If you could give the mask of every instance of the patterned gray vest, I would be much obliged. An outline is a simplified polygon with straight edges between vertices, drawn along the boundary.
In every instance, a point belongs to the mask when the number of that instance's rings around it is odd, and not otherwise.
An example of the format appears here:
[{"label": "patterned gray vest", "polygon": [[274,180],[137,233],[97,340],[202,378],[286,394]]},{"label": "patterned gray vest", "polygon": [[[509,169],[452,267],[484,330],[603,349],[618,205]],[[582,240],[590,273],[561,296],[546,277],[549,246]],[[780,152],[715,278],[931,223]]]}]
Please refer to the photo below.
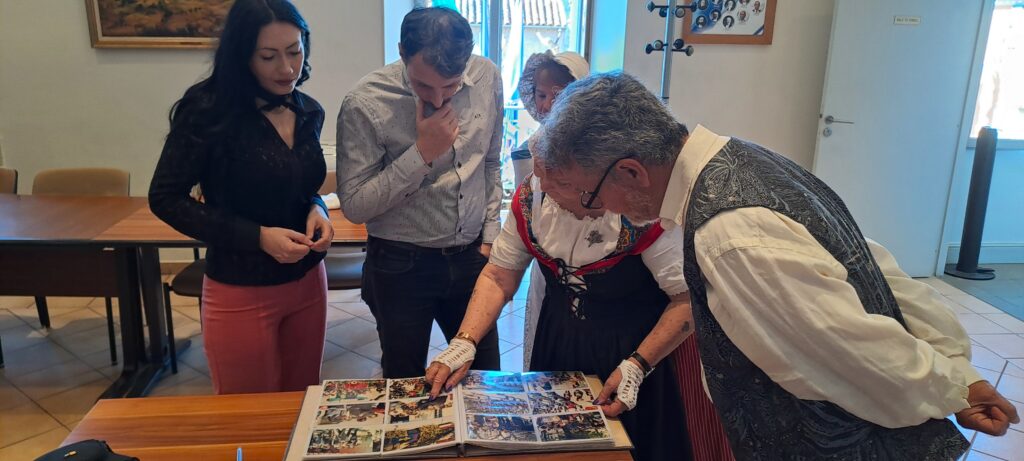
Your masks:
[{"label": "patterned gray vest", "polygon": [[802,400],[785,391],[749,360],[729,339],[708,308],[706,289],[694,251],[694,233],[701,225],[721,212],[744,207],[762,207],[776,211],[803,225],[848,271],[848,279],[868,313],[888,316],[906,325],[892,292],[873,258],[859,229],[841,199],[819,179],[791,161],[762,147],[733,138],[707,165],[698,176],[690,200],[684,226],[685,251],[684,272],[689,286],[701,357],[708,386],[737,460],[950,460],[958,458],[968,447],[968,442],[949,420],[930,420],[918,426],[890,429],[862,420],[830,402]]}]

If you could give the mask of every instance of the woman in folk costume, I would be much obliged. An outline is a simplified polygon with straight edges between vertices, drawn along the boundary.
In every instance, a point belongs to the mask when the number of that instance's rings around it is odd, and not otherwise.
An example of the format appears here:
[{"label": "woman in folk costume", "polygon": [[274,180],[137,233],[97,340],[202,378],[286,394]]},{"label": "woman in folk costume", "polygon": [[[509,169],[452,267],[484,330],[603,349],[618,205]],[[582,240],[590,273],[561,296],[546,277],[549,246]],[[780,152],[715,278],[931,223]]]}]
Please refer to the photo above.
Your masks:
[{"label": "woman in folk costume", "polygon": [[[704,388],[700,360],[695,337],[690,337],[667,357],[666,361],[674,364],[684,404],[688,429],[694,458],[699,460],[726,461],[733,459],[729,444],[716,412]],[[550,110],[557,96],[569,83],[589,75],[589,65],[583,57],[575,53],[566,52],[555,55],[549,51],[532,55],[527,61],[520,81],[519,92],[524,106],[536,120],[542,121]],[[546,290],[545,277],[536,261],[530,273],[530,285],[525,312],[526,320],[524,343],[524,370],[544,370],[533,365],[532,359],[536,334]],[[523,147],[512,153],[517,184],[522,184],[523,180],[534,167],[528,144],[524,143]],[[618,215],[608,214],[607,219],[613,222],[619,219]]]}]

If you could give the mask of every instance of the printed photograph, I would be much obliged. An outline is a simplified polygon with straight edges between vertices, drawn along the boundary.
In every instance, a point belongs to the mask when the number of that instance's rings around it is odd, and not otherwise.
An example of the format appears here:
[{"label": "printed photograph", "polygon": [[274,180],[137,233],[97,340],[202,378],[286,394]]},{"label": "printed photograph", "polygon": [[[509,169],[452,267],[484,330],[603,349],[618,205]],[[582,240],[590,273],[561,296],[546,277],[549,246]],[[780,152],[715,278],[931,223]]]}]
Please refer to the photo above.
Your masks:
[{"label": "printed photograph", "polygon": [[538,417],[536,424],[542,442],[550,442],[576,440],[585,440],[609,438],[609,434],[605,426],[604,421],[600,412],[583,413],[560,415]]},{"label": "printed photograph", "polygon": [[410,378],[406,379],[400,379],[392,380],[389,389],[389,399],[393,400],[400,399],[419,398],[427,396],[431,389],[431,385],[423,378]]},{"label": "printed photograph", "polygon": [[385,399],[387,381],[382,379],[377,380],[329,380],[324,383],[322,402],[329,404],[346,401],[380,401]]},{"label": "printed photograph", "polygon": [[593,404],[595,398],[588,387],[587,389],[568,389],[529,394],[529,400],[534,415],[545,414],[551,414],[566,413],[598,410],[598,406]]},{"label": "printed photograph", "polygon": [[332,454],[367,454],[378,453],[381,447],[382,433],[380,429],[369,430],[360,428],[342,428],[340,429],[318,429],[313,431],[307,451],[307,455]]},{"label": "printed photograph", "polygon": [[525,394],[491,393],[483,392],[466,391],[462,394],[466,413],[491,414],[506,414],[529,415],[530,411],[529,403]]},{"label": "printed photograph", "polygon": [[563,389],[590,388],[584,375],[580,372],[570,372],[560,371],[558,372],[537,372],[523,373],[522,378],[529,392],[540,392]]},{"label": "printed photograph", "polygon": [[352,404],[323,406],[319,407],[316,419],[318,425],[335,425],[349,423],[358,423],[362,425],[377,425],[384,424],[385,407],[385,403],[380,402],[378,403],[358,403]]},{"label": "printed photograph", "polygon": [[389,403],[388,416],[388,424],[412,422],[444,418],[451,419],[454,412],[454,397],[450,395],[446,395],[433,399],[426,398],[401,401],[392,401]]},{"label": "printed photograph", "polygon": [[455,424],[450,422],[436,424],[395,426],[387,430],[384,437],[384,452],[422,448],[448,443],[455,441]]},{"label": "printed photograph", "polygon": [[469,372],[462,382],[463,389],[468,390],[491,392],[523,392],[523,386],[520,373],[510,372],[484,371],[476,371],[474,370]]},{"label": "printed photograph", "polygon": [[468,434],[469,439],[473,440],[490,441],[531,442],[537,442],[537,438],[532,420],[518,416],[494,415],[466,415]]}]

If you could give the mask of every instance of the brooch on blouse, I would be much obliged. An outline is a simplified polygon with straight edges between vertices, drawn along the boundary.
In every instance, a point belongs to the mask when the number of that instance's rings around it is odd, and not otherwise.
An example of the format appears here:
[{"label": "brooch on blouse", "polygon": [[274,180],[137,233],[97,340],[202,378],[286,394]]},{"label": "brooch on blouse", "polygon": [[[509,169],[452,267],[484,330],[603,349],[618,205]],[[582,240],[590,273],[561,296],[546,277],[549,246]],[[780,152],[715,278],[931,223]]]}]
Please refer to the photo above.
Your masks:
[{"label": "brooch on blouse", "polygon": [[597,230],[593,230],[587,235],[586,239],[588,243],[588,247],[591,247],[596,244],[605,242],[603,237]]}]

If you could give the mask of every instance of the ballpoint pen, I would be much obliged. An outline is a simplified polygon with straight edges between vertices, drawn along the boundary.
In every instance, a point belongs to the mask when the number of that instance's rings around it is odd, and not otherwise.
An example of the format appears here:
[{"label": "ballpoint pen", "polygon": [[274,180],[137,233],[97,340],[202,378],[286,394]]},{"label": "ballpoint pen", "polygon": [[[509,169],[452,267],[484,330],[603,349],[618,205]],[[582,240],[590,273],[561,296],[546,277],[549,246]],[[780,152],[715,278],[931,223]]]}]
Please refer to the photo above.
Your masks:
[{"label": "ballpoint pen", "polygon": [[242,461],[243,459],[242,452],[242,448],[240,447],[237,448],[236,457],[236,461]]}]

